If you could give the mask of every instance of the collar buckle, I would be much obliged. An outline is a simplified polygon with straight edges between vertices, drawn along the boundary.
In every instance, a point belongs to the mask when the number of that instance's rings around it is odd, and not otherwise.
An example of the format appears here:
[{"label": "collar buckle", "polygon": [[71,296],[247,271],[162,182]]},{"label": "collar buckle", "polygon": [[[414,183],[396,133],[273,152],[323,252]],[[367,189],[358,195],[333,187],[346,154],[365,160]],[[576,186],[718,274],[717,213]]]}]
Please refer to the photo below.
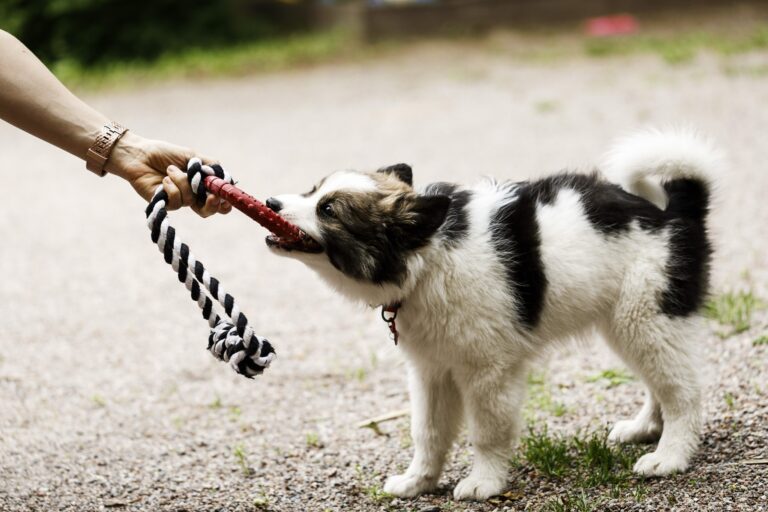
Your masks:
[{"label": "collar buckle", "polygon": [[399,335],[396,324],[396,319],[402,303],[393,303],[395,304],[382,305],[381,313],[381,317],[384,322],[387,323],[393,340],[395,345],[398,343]]}]

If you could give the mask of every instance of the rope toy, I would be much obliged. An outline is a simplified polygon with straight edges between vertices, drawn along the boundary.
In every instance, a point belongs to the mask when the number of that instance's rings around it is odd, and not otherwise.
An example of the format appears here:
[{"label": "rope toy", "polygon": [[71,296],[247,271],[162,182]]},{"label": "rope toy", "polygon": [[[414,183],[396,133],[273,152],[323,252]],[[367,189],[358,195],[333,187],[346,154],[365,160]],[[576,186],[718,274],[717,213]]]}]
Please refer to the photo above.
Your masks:
[{"label": "rope toy", "polygon": [[[267,338],[256,335],[245,316],[237,305],[233,296],[226,292],[221,284],[190,251],[189,247],[178,239],[175,229],[169,224],[167,209],[168,197],[160,184],[156,190],[146,209],[147,224],[151,231],[151,239],[157,246],[189,292],[191,297],[198,305],[211,330],[207,348],[217,359],[228,362],[235,372],[248,378],[261,374],[270,364],[277,354]],[[200,204],[204,203],[208,193],[212,193],[228,201],[234,206],[283,239],[310,245],[317,243],[262,203],[235,187],[233,178],[219,165],[203,165],[199,158],[193,158],[188,162],[187,175],[192,190]],[[223,317],[216,312],[211,297],[224,309]]]}]

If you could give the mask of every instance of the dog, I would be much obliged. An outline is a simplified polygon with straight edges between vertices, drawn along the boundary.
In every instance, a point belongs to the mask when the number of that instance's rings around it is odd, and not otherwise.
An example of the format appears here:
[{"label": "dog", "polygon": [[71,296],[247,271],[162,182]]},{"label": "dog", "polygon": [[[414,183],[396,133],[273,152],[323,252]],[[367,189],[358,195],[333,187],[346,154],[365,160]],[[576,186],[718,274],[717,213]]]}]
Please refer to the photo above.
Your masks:
[{"label": "dog", "polygon": [[411,167],[402,163],[371,172],[342,171],[329,175],[306,193],[271,197],[266,204],[318,242],[320,248],[311,252],[271,235],[266,244],[277,254],[300,260],[345,297],[395,312],[399,346],[408,360],[414,458],[404,474],[389,477],[383,490],[398,497],[411,497],[434,490],[462,419],[466,418],[474,459],[471,472],[456,485],[453,494],[457,500],[484,500],[505,491],[511,448],[519,434],[529,363],[553,342],[598,332],[647,387],[645,402],[635,418],[616,422],[608,436],[611,441],[626,443],[659,441],[656,450],[637,459],[634,472],[651,477],[685,471],[698,445],[701,425],[699,358],[703,323],[699,311],[707,294],[712,249],[706,228],[712,184],[722,157],[709,142],[690,132],[679,131],[644,131],[620,141],[606,157],[601,174],[567,172],[524,182],[498,182],[487,179],[470,188],[442,181],[414,190]]}]

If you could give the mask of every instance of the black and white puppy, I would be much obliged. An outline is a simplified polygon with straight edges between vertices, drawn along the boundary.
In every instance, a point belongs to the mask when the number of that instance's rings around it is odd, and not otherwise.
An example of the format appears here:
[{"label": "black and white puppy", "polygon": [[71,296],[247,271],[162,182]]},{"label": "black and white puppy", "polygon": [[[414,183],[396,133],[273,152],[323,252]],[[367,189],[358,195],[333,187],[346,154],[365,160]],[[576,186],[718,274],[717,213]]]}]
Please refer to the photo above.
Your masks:
[{"label": "black and white puppy", "polygon": [[305,194],[271,197],[269,205],[320,243],[323,252],[307,253],[271,236],[267,242],[275,252],[301,260],[343,295],[370,305],[400,305],[397,322],[402,337],[399,345],[409,361],[414,458],[406,473],[388,478],[384,491],[405,498],[434,489],[462,418],[466,418],[474,456],[472,471],[454,488],[455,499],[484,499],[505,491],[510,449],[520,429],[528,363],[554,341],[599,331],[613,349],[648,387],[645,404],[634,419],[616,422],[609,437],[618,442],[660,441],[655,451],[641,457],[633,468],[639,475],[660,476],[685,470],[698,443],[701,422],[699,372],[700,308],[707,292],[711,249],[706,226],[711,178],[719,166],[720,153],[692,133],[647,131],[624,140],[607,155],[602,175],[566,173],[526,182],[485,182],[469,187],[437,182],[415,191],[410,168],[402,163],[373,173],[343,171],[328,176]]}]

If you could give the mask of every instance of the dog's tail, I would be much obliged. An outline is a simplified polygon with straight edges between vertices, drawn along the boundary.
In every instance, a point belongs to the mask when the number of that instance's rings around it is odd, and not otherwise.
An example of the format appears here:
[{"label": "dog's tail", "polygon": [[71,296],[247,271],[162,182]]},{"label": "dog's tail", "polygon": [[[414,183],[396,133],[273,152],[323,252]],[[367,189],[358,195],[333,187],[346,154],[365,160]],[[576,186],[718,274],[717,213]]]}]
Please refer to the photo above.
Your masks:
[{"label": "dog's tail", "polygon": [[710,142],[693,131],[677,129],[673,130],[646,130],[620,140],[604,158],[602,169],[607,179],[618,184],[627,191],[651,202],[660,208],[683,217],[703,219],[707,211],[710,192],[716,181],[723,163],[723,154]]}]

